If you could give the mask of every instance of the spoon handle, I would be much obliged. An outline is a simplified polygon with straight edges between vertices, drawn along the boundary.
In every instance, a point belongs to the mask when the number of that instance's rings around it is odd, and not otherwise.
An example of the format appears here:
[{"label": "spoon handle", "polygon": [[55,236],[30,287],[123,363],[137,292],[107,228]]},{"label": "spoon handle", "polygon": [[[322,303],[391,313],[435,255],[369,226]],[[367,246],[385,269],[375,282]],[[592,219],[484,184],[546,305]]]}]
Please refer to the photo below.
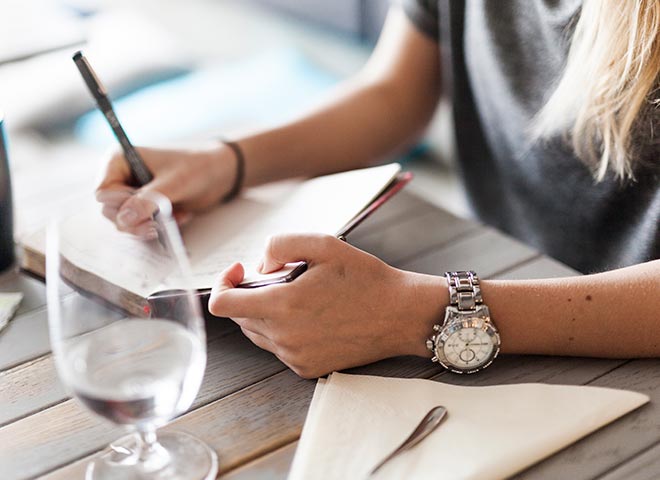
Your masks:
[{"label": "spoon handle", "polygon": [[447,414],[447,409],[443,406],[436,406],[428,412],[408,438],[397,448],[380,462],[377,466],[373,468],[369,474],[369,477],[373,475],[382,467],[393,458],[399,454],[413,447],[418,444],[438,427]]}]

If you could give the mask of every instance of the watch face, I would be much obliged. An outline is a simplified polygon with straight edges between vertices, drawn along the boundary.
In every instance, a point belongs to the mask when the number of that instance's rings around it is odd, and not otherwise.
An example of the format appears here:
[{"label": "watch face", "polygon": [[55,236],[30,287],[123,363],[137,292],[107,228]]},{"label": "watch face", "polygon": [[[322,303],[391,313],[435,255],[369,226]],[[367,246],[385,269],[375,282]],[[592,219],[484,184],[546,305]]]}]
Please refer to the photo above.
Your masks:
[{"label": "watch face", "polygon": [[472,373],[488,366],[499,353],[499,335],[492,323],[479,319],[470,319],[453,323],[444,328],[438,336],[436,350],[436,354],[441,364],[453,371],[459,373]]}]

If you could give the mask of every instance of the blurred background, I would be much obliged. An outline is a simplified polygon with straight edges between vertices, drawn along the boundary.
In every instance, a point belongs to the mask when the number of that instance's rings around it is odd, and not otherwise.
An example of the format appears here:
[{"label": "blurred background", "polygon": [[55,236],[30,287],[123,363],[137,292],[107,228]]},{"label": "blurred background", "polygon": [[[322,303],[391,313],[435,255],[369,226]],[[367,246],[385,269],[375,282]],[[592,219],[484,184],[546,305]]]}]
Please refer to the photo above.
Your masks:
[{"label": "blurred background", "polygon": [[[86,89],[70,56],[81,48],[107,88],[129,137],[136,145],[172,145],[225,136],[229,137],[291,119],[329,93],[338,82],[360,69],[373,48],[389,8],[390,0],[105,0],[2,0],[0,7],[0,105],[8,133],[16,218],[17,238],[39,229],[54,210],[74,208],[82,198],[89,198],[104,162],[117,144]],[[443,103],[426,137],[401,160],[417,175],[409,188],[458,215],[468,216],[463,193],[452,171],[453,151],[448,109]]]}]

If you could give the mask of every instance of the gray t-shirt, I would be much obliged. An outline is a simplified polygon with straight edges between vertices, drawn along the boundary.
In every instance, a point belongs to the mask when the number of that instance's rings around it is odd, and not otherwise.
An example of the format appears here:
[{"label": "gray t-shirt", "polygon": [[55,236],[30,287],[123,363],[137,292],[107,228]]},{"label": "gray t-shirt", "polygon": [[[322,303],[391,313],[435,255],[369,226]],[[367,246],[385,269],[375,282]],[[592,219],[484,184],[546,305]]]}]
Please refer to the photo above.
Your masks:
[{"label": "gray t-shirt", "polygon": [[584,273],[606,270],[660,258],[660,110],[652,112],[655,137],[650,129],[634,141],[642,143],[643,165],[635,171],[636,181],[623,183],[611,174],[599,183],[560,136],[547,142],[531,143],[528,132],[531,121],[551,92],[563,70],[570,42],[572,20],[578,15],[581,2],[576,0],[428,0],[403,0],[405,11],[420,30],[440,41],[444,82],[452,97],[459,164],[472,207],[479,218]]}]

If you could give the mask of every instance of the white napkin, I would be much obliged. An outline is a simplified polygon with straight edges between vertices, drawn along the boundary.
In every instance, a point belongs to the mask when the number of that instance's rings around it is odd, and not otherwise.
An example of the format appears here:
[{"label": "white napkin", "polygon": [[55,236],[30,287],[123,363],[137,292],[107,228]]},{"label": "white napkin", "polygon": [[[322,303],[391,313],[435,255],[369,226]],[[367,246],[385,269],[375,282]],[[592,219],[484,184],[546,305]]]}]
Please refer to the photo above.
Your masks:
[{"label": "white napkin", "polygon": [[500,479],[513,475],[649,401],[649,396],[633,392],[595,387],[526,384],[480,387],[461,387],[420,379],[401,379],[333,373],[329,378],[318,382],[288,480],[311,479],[365,479],[370,470],[403,441],[432,407],[443,404],[448,410],[448,416],[438,428],[418,446],[394,459],[373,477],[379,479]]},{"label": "white napkin", "polygon": [[17,309],[23,297],[23,293],[0,293],[0,331],[7,325],[9,321],[13,316]]}]

